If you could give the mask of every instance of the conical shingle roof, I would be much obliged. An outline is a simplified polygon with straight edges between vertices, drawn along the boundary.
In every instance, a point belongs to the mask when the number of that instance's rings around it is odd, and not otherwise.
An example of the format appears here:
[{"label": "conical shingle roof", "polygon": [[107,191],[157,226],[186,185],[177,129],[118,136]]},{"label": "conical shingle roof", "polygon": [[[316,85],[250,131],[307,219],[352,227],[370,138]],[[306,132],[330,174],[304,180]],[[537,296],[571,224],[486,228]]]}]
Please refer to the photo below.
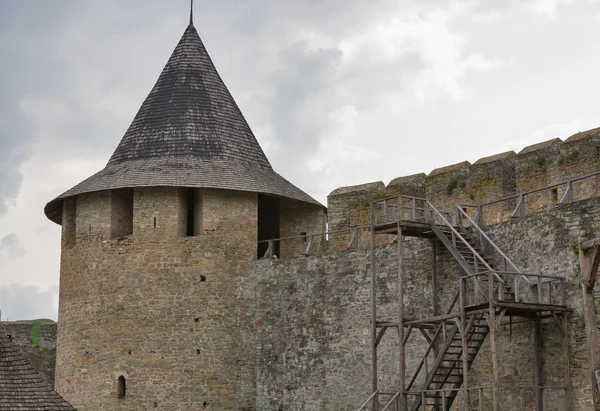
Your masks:
[{"label": "conical shingle roof", "polygon": [[19,348],[3,334],[0,338],[0,410],[23,411],[75,411],[76,409],[48,386],[43,379],[33,368],[24,357]]},{"label": "conical shingle roof", "polygon": [[239,108],[215,68],[194,26],[190,23],[158,79],[105,168],[46,205],[45,214],[52,220],[60,224],[62,217],[62,202],[65,198],[89,192],[129,187],[172,186],[216,188],[265,193],[320,205],[317,201],[276,173],[271,166]]}]

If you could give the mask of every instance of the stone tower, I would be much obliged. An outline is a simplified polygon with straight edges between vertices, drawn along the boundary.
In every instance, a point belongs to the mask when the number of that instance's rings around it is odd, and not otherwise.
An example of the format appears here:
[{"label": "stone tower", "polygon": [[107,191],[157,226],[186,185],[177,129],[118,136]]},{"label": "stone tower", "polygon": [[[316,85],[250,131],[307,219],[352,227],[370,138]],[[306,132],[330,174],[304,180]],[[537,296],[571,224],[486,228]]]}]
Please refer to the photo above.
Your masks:
[{"label": "stone tower", "polygon": [[[261,325],[253,315],[254,281],[245,266],[263,253],[266,245],[259,240],[325,231],[325,208],[274,171],[235,102],[215,68],[191,21],[161,74],[105,168],[47,204],[44,211],[50,220],[62,225],[62,244],[58,340],[55,389],[77,408],[82,410],[171,409],[255,410],[255,329]],[[284,243],[286,248],[304,246],[293,241]],[[282,247],[274,252],[279,256],[291,251]]]}]

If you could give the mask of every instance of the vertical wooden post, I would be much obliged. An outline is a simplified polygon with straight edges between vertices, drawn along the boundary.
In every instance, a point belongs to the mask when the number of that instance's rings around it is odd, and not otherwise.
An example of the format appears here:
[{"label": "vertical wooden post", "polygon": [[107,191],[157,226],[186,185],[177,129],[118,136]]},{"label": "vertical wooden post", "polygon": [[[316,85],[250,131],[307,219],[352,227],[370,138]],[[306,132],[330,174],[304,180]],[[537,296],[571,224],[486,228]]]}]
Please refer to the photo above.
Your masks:
[{"label": "vertical wooden post", "polygon": [[490,348],[492,367],[492,393],[493,411],[499,411],[499,377],[497,355],[497,343],[496,316],[494,302],[494,290],[493,273],[489,273],[488,283],[489,289],[488,288],[489,300],[489,321],[488,325],[490,330]]},{"label": "vertical wooden post", "polygon": [[400,224],[400,219],[398,219],[397,224],[398,239],[397,243],[398,263],[397,271],[398,275],[398,316],[399,344],[400,388],[402,392],[400,396],[400,411],[406,411],[407,398],[404,392],[406,388],[405,380],[406,376],[404,334],[404,327],[403,323],[404,317],[404,281],[403,258],[403,246],[404,238],[401,225]]},{"label": "vertical wooden post", "polygon": [[596,323],[595,306],[593,295],[593,289],[596,282],[598,268],[600,264],[600,239],[595,239],[579,244],[579,250],[581,273],[581,278],[583,297],[583,307],[587,339],[589,351],[591,389],[592,393],[595,411],[600,411],[600,395],[599,382],[596,373],[600,371],[600,357],[598,347],[599,340],[597,327]]},{"label": "vertical wooden post", "polygon": [[541,321],[539,315],[535,313],[534,322],[535,326],[534,339],[534,377],[536,405],[536,411],[542,411],[542,392],[540,387],[542,386],[541,371],[542,364],[541,353]]},{"label": "vertical wooden post", "polygon": [[563,336],[564,362],[565,386],[565,411],[571,411],[571,386],[570,375],[569,352],[569,342],[568,321],[567,314],[563,313],[561,320],[562,320]]},{"label": "vertical wooden post", "polygon": [[[377,360],[377,325],[376,321],[377,317],[376,304],[376,297],[377,293],[376,287],[377,283],[376,278],[375,237],[375,203],[371,202],[371,209],[370,221],[371,229],[371,323],[372,367],[372,389],[373,393],[376,393],[378,389]],[[374,394],[372,410],[374,411],[379,411],[379,394]],[[402,346],[402,339],[400,339],[400,343]]]},{"label": "vertical wooden post", "polygon": [[439,316],[437,292],[438,294],[437,277],[437,244],[436,239],[431,239],[432,261],[432,289],[433,301],[432,305],[433,311],[433,316]]},{"label": "vertical wooden post", "polygon": [[[437,279],[437,244],[436,239],[431,239],[432,261],[432,290],[433,300],[432,304],[433,314],[434,317],[439,315],[437,292],[438,294]],[[434,342],[433,351],[434,358],[437,358],[438,354],[438,346]],[[436,397],[436,406],[440,407],[440,401]]]},{"label": "vertical wooden post", "polygon": [[461,335],[462,347],[463,379],[463,386],[465,389],[465,399],[464,410],[469,411],[470,409],[469,380],[468,372],[469,368],[468,359],[469,354],[468,351],[468,342],[466,336],[466,329],[467,325],[466,314],[466,284],[467,278],[460,278],[460,306],[461,322],[460,320],[461,327],[460,331]]}]

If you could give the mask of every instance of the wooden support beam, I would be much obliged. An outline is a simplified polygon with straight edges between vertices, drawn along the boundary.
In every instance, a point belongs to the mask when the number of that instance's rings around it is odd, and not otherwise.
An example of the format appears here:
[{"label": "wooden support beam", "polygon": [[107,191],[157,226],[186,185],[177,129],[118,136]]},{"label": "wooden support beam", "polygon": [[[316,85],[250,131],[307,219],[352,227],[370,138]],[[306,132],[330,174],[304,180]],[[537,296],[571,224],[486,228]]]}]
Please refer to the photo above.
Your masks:
[{"label": "wooden support beam", "polygon": [[535,389],[536,407],[536,411],[542,411],[543,403],[543,395],[542,390],[538,387],[542,387],[542,374],[541,369],[542,365],[541,350],[541,320],[537,314],[534,319],[535,328],[534,335],[534,348],[533,352],[534,356],[534,383]]},{"label": "wooden support beam", "polygon": [[595,304],[593,296],[593,291],[596,281],[598,268],[600,264],[600,239],[596,239],[580,243],[579,248],[579,252],[581,272],[581,282],[583,297],[583,307],[589,352],[591,385],[594,407],[594,411],[600,411],[600,393],[598,376],[600,373],[600,356],[598,348],[599,337],[596,322]]},{"label": "wooden support beam", "polygon": [[457,318],[457,327],[461,334],[462,355],[463,375],[463,386],[466,390],[465,393],[466,399],[465,397],[464,411],[470,411],[469,381],[469,376],[468,372],[469,368],[468,359],[469,354],[468,351],[468,343],[466,331],[467,327],[466,311],[465,307],[466,303],[466,279],[461,277],[460,284],[460,322]]},{"label": "wooden support beam", "polygon": [[382,327],[379,331],[376,338],[375,343],[375,347],[378,347],[379,344],[384,335],[388,328],[389,327]]},{"label": "wooden support beam", "polygon": [[[400,342],[404,342],[404,315],[405,311],[404,306],[404,272],[403,267],[404,237],[402,228],[400,224],[400,218],[398,218],[397,223],[398,234],[397,247],[397,260],[398,304],[398,321],[399,325],[398,329]],[[405,351],[405,344],[401,343],[399,346],[399,377],[400,389],[402,392],[400,396],[400,410],[405,411],[407,406],[407,397],[405,393],[406,387],[406,374]]]},{"label": "wooden support beam", "polygon": [[432,340],[432,339],[427,333],[424,329],[419,329],[421,333],[424,337],[428,343],[429,344],[431,344]]},{"label": "wooden support beam", "polygon": [[487,317],[490,333],[490,350],[492,366],[492,411],[499,411],[499,404],[500,400],[499,391],[499,375],[497,353],[497,341],[496,316],[494,302],[492,297],[493,295],[493,280],[491,272],[488,281],[490,299],[489,300],[489,317]]},{"label": "wooden support beam", "polygon": [[565,386],[565,411],[571,411],[571,383],[570,379],[569,342],[568,321],[567,314],[564,314],[561,316],[563,333],[564,364]]},{"label": "wooden support beam", "polygon": [[[371,343],[372,355],[371,374],[372,392],[375,393],[372,403],[372,411],[379,411],[378,378],[377,351],[377,347],[376,343],[377,337],[377,308],[376,310],[377,282],[376,280],[377,276],[375,250],[375,203],[372,201],[370,214],[371,254],[370,258],[371,262]],[[403,326],[399,328],[403,331]]]}]

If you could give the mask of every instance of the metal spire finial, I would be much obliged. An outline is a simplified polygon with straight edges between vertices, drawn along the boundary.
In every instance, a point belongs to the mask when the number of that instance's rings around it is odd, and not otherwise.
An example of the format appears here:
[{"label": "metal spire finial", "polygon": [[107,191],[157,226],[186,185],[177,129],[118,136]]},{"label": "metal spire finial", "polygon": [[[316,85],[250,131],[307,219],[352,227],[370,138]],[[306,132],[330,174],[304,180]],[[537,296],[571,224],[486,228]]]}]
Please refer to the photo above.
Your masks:
[{"label": "metal spire finial", "polygon": [[191,1],[190,14],[190,24],[193,24],[193,0],[189,0]]}]

